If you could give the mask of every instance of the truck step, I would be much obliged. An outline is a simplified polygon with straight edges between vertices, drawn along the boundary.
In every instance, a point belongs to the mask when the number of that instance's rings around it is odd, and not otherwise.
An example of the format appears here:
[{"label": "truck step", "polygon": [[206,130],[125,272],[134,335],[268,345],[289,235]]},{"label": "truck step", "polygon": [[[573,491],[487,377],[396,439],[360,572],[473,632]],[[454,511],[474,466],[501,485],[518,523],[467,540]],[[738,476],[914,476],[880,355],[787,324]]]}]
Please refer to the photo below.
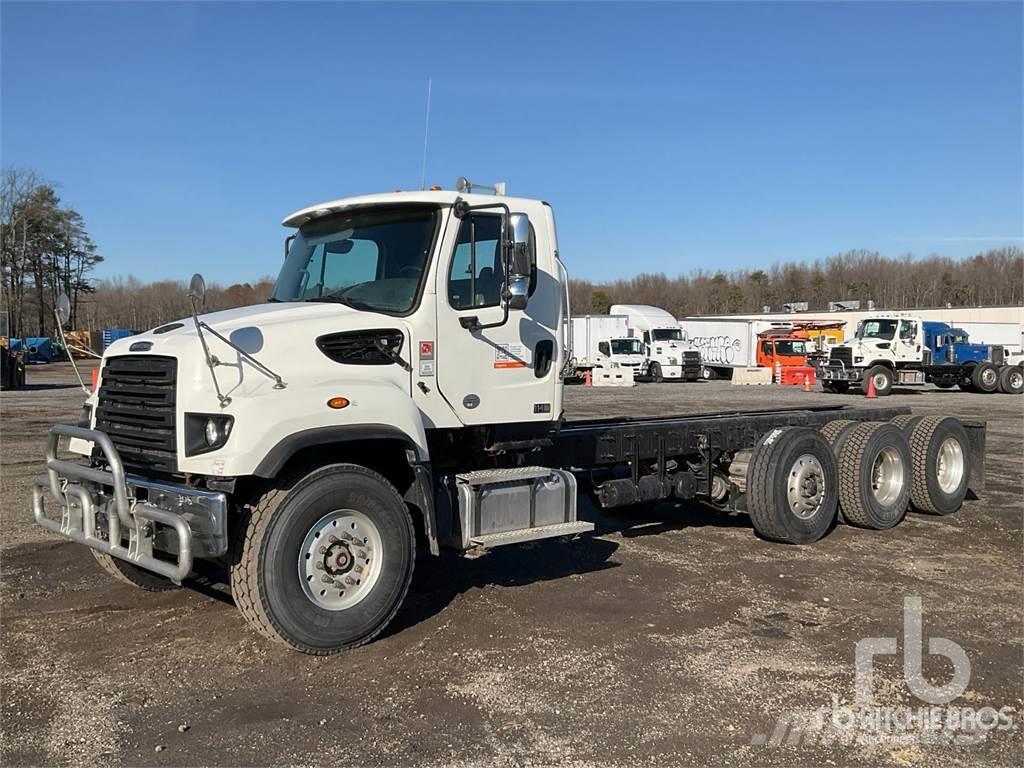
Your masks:
[{"label": "truck step", "polygon": [[516,530],[475,536],[471,538],[471,544],[489,548],[528,541],[573,535],[593,531],[595,524],[585,521],[576,521]]},{"label": "truck step", "polygon": [[479,470],[455,475],[459,481],[475,486],[484,486],[499,483],[520,481],[546,478],[552,475],[552,470],[548,468],[535,466]]}]

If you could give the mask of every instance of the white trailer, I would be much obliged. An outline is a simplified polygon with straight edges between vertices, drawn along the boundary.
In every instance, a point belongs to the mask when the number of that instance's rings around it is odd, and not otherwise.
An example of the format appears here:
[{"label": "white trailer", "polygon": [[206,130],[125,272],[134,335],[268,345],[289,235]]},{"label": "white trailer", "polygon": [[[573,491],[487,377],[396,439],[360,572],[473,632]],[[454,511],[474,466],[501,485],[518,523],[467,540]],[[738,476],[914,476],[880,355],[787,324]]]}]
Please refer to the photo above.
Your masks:
[{"label": "white trailer", "polygon": [[699,352],[701,360],[701,376],[706,379],[719,378],[731,378],[733,369],[757,367],[757,351],[758,335],[767,330],[792,328],[791,323],[741,319],[703,318],[684,318],[678,320],[683,342]]},{"label": "white trailer", "polygon": [[1003,346],[1007,351],[1020,352],[1024,347],[1024,327],[1020,323],[1006,322],[981,322],[969,321],[965,322],[950,323],[953,327],[962,329],[967,333],[971,343],[976,343]]},{"label": "white trailer", "polygon": [[612,305],[610,313],[625,315],[631,336],[641,341],[643,350],[644,362],[637,374],[656,382],[664,380],[677,380],[694,381],[699,378],[700,362],[698,354],[682,342],[679,326],[671,313],[657,307],[646,305]]},{"label": "white trailer", "polygon": [[625,315],[586,315],[571,317],[572,331],[572,355],[576,376],[581,377],[595,368],[609,368],[616,367],[631,368],[637,373],[642,366],[644,359],[639,341],[630,337],[627,321]]}]

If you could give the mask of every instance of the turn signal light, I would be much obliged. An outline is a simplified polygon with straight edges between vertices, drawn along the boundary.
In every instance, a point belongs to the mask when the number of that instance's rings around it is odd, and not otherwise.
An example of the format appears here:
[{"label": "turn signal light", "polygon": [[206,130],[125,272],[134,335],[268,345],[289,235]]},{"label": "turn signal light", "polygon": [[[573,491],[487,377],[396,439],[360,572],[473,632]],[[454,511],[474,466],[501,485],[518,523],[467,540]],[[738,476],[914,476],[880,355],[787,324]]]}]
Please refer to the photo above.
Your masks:
[{"label": "turn signal light", "polygon": [[347,398],[338,396],[340,397],[334,397],[328,400],[327,403],[328,407],[335,409],[342,409],[348,406],[350,402]]}]

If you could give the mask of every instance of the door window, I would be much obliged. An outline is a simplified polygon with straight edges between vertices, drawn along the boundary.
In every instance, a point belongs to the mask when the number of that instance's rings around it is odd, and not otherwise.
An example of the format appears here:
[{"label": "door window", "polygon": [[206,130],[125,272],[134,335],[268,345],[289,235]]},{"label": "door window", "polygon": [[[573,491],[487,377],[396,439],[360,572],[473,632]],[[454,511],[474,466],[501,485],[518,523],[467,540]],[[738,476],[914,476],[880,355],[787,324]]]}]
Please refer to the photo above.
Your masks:
[{"label": "door window", "polygon": [[501,217],[493,214],[470,214],[462,220],[454,253],[451,261],[448,280],[448,295],[451,306],[457,310],[498,306],[504,277],[500,246],[501,232]]}]

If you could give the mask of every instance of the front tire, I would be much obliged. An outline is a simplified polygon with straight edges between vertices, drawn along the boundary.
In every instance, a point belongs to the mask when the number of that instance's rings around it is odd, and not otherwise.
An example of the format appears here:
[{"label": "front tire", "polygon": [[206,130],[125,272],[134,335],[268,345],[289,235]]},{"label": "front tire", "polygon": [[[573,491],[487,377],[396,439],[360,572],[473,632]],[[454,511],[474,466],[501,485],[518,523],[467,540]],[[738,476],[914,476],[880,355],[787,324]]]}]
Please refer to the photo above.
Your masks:
[{"label": "front tire", "polygon": [[175,590],[180,588],[177,584],[160,575],[139,567],[120,558],[94,550],[90,550],[98,563],[106,572],[117,580],[148,592],[158,592]]},{"label": "front tire", "polygon": [[379,474],[356,464],[338,464],[315,470],[291,488],[269,490],[250,509],[231,575],[232,594],[246,621],[262,635],[310,655],[332,655],[370,641],[391,621],[403,601],[412,577],[415,555],[415,540],[412,522],[405,504],[395,487]]},{"label": "front tire", "polygon": [[891,394],[894,382],[894,375],[892,370],[886,366],[882,365],[877,365],[869,369],[864,378],[863,387],[866,394],[869,384],[869,380],[873,381],[875,394],[880,397],[887,396]]},{"label": "front tire", "polygon": [[663,379],[662,370],[660,364],[655,362],[651,366],[651,378],[654,383],[662,383]]}]

